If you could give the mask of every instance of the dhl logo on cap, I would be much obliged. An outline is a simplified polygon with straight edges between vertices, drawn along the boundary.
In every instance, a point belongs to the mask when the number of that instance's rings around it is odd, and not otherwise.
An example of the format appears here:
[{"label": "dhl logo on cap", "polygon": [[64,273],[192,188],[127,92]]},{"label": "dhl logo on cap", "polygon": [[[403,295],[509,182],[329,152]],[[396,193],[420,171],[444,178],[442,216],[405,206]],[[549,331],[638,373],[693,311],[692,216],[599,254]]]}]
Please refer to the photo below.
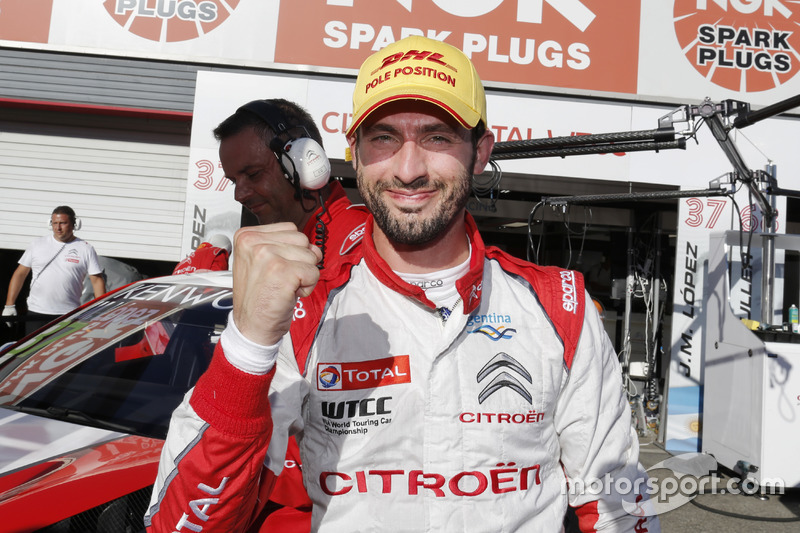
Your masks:
[{"label": "dhl logo on cap", "polygon": [[[434,67],[422,65],[411,66],[409,65],[397,65],[394,69],[388,70],[381,73],[366,84],[365,93],[390,79],[405,76],[423,76],[435,78],[442,82],[450,85],[456,88],[456,78],[451,74],[446,73]],[[450,69],[457,73],[456,69],[445,62],[441,60],[442,54],[429,51],[408,50],[409,51],[392,55],[385,58],[381,67],[375,70],[379,72],[402,61],[412,60],[417,61],[429,61]]]},{"label": "dhl logo on cap", "polygon": [[411,36],[394,43],[368,57],[360,68],[353,97],[353,121],[347,131],[348,136],[352,134],[369,114],[382,105],[396,100],[411,99],[428,101],[443,108],[465,127],[471,129],[482,119],[486,125],[486,107],[484,89],[473,64],[461,50],[443,42],[419,36]]},{"label": "dhl logo on cap", "polygon": [[[433,62],[443,66],[448,66],[446,62],[441,59],[444,57],[441,53],[435,53],[431,51],[424,51],[410,50],[405,53],[401,52],[385,57],[383,63],[378,70],[380,70],[401,61],[411,59],[420,61],[425,60]],[[448,67],[455,70],[453,66]]]}]

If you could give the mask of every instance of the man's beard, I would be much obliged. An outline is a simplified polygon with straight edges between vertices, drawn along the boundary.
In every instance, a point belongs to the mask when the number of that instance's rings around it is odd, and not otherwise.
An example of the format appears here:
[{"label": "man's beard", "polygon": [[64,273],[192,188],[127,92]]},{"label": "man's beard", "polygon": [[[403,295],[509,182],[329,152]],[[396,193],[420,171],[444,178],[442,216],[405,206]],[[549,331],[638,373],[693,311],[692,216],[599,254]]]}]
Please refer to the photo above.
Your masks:
[{"label": "man's beard", "polygon": [[400,216],[393,216],[382,195],[385,190],[390,189],[416,190],[429,185],[430,179],[419,179],[410,184],[404,184],[396,179],[389,183],[379,182],[368,187],[363,177],[363,168],[360,164],[357,170],[357,183],[359,192],[365,204],[374,217],[375,222],[390,241],[404,245],[422,245],[430,243],[440,236],[453,221],[456,216],[460,216],[467,203],[471,189],[471,175],[465,170],[458,180],[454,181],[449,189],[446,183],[434,182],[434,187],[441,193],[434,212],[428,219],[421,219],[414,209],[401,209]]}]

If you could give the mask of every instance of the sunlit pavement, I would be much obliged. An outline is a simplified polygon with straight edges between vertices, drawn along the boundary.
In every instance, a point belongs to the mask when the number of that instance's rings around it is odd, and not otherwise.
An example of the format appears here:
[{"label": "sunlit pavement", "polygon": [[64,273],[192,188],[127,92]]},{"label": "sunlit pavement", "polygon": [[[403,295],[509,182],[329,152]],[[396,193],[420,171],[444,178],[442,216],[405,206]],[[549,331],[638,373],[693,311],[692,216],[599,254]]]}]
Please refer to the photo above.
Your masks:
[{"label": "sunlit pavement", "polygon": [[[703,492],[694,497],[677,495],[670,496],[678,501],[662,496],[660,507],[670,507],[670,503],[676,504],[676,507],[659,514],[663,533],[728,532],[746,532],[797,533],[800,529],[800,489],[786,489],[784,494],[747,495],[742,493],[734,494],[725,488],[729,487],[740,493],[740,488],[736,478],[732,478],[723,471],[716,473],[719,479],[715,483],[716,489],[712,490],[710,481],[705,484]],[[644,439],[640,439],[640,461],[647,470],[672,456],[652,439]],[[668,469],[659,468],[648,471],[652,478],[656,478],[658,487],[675,487],[679,483]]]}]

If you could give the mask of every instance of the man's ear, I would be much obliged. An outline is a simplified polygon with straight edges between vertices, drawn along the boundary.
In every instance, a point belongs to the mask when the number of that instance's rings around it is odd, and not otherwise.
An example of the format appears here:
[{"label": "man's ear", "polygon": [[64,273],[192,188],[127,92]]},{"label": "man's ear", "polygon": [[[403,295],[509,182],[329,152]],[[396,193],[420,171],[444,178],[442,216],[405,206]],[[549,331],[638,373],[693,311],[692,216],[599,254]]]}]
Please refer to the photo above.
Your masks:
[{"label": "man's ear", "polygon": [[354,170],[357,170],[357,159],[356,155],[357,153],[356,149],[357,141],[357,134],[355,133],[347,138],[348,148],[348,152],[346,158],[350,160]]},{"label": "man's ear", "polygon": [[488,127],[476,144],[476,151],[475,166],[473,170],[473,174],[481,174],[485,169],[491,156],[493,149],[495,140],[493,132]]}]

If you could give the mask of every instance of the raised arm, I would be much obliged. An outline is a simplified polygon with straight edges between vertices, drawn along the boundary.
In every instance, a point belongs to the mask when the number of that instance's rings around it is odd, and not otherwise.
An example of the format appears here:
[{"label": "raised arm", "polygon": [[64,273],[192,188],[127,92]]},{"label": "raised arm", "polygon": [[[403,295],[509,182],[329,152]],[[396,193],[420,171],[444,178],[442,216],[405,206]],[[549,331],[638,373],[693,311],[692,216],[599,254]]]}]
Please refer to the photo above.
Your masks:
[{"label": "raised arm", "polygon": [[[248,528],[263,506],[282,467],[285,454],[287,423],[274,428],[270,387],[276,371],[275,363],[283,337],[288,332],[297,298],[309,294],[320,277],[316,265],[321,255],[292,224],[282,224],[242,228],[235,235],[233,310],[209,368],[173,414],[145,524],[150,532],[195,531],[242,531]],[[292,415],[281,415],[282,421],[299,412],[303,382],[295,370],[287,382],[297,384],[280,391],[283,409],[292,410]],[[293,357],[289,354],[280,371],[292,374]],[[267,455],[278,459],[270,462]]]}]

